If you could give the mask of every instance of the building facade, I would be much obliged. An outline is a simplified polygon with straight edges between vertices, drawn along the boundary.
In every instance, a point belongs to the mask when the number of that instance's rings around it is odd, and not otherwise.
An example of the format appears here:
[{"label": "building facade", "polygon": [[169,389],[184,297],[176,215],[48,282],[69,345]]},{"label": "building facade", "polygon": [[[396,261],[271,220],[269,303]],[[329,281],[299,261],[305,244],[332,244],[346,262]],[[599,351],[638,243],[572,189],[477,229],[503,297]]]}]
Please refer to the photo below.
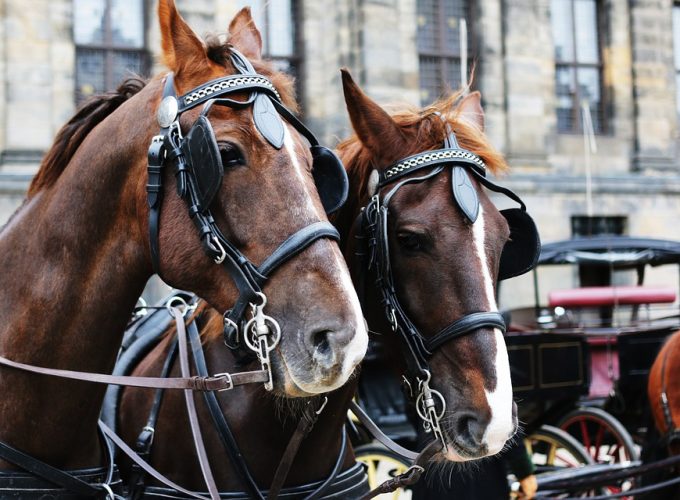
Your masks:
[{"label": "building facade", "polygon": [[[673,0],[265,0],[176,0],[181,13],[198,34],[226,30],[232,16],[242,5],[250,4],[265,41],[265,50],[281,67],[295,73],[305,121],[331,146],[350,133],[340,82],[339,67],[348,67],[369,95],[381,103],[425,104],[461,81],[461,65],[475,68],[473,87],[482,91],[487,134],[508,159],[513,170],[503,182],[523,196],[546,242],[592,232],[615,232],[680,240],[680,70],[680,3]],[[22,200],[28,183],[56,132],[87,95],[114,87],[128,69],[150,75],[163,69],[157,64],[160,41],[153,0],[2,0],[0,9],[0,223],[5,221]],[[513,290],[528,290],[530,279],[519,278]],[[530,299],[528,292],[511,295]]]}]

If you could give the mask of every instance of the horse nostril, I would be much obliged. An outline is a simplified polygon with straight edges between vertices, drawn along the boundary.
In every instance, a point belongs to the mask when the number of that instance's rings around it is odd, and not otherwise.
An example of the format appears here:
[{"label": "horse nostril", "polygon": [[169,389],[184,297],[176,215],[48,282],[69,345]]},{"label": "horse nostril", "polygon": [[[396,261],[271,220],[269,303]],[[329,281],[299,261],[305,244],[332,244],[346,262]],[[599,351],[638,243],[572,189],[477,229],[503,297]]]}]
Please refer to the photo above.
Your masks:
[{"label": "horse nostril", "polygon": [[467,413],[459,415],[454,427],[457,433],[456,440],[458,441],[470,450],[476,450],[483,447],[483,438],[486,427],[474,414]]},{"label": "horse nostril", "polygon": [[323,357],[327,357],[331,355],[331,348],[329,340],[329,335],[332,333],[328,330],[323,330],[312,333],[312,345],[314,348],[316,353]]}]

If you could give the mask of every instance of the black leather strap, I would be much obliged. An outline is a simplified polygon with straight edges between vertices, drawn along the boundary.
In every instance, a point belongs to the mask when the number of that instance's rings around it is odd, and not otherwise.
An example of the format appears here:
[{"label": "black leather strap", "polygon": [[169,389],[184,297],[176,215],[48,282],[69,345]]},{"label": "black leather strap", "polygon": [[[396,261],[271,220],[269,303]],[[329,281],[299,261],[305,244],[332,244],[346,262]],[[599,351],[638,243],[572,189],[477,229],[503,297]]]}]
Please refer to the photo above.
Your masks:
[{"label": "black leather strap", "polygon": [[90,484],[72,475],[35,458],[1,441],[0,442],[0,458],[1,458],[34,475],[75,493],[92,498],[106,498],[106,491]]},{"label": "black leather strap", "polygon": [[336,241],[340,241],[340,235],[336,228],[328,222],[319,221],[311,224],[301,229],[286,239],[258,268],[259,272],[266,277],[271,272],[282,265],[290,259],[303,251],[319,239],[328,238]]},{"label": "black leather strap", "polygon": [[356,402],[352,401],[350,403],[350,409],[359,420],[366,428],[373,437],[375,439],[391,451],[399,455],[405,460],[412,461],[418,457],[418,453],[407,449],[403,447],[388,437],[361,407]]},{"label": "black leather strap", "polygon": [[312,493],[305,497],[305,500],[314,500],[322,498],[332,485],[338,475],[343,463],[347,448],[347,435],[345,427],[343,425],[340,451],[333,468],[330,474],[323,483],[316,488]]},{"label": "black leather strap", "polygon": [[[303,251],[321,238],[328,238],[339,241],[340,237],[338,231],[328,222],[319,221],[304,227],[287,238],[255,271],[257,275],[256,282],[258,286],[264,282],[269,274],[289,260]],[[245,293],[241,291],[239,297],[231,310],[225,314],[225,325],[224,330],[225,344],[232,349],[237,349],[241,347],[240,342],[233,342],[236,336],[235,327],[243,317],[250,302],[256,300],[255,293]]]},{"label": "black leather strap", "polygon": [[506,326],[502,315],[498,312],[479,312],[466,315],[446,327],[432,337],[424,339],[424,346],[430,354],[431,354],[442,345],[447,342],[476,330],[484,327],[497,328],[505,332]]},{"label": "black leather strap", "polygon": [[[335,500],[359,499],[369,491],[364,465],[357,463],[350,468],[338,474],[336,478],[323,492],[323,498]],[[284,488],[279,495],[279,500],[309,500],[322,483],[322,481],[303,485]],[[168,488],[152,486],[147,489],[145,495],[145,499],[153,499],[176,500],[184,497]],[[220,493],[222,500],[247,500],[251,498],[247,492],[225,491]],[[318,499],[320,495],[313,495]]]},{"label": "black leather strap", "polygon": [[254,75],[236,74],[212,80],[194,89],[188,93],[178,98],[179,110],[180,114],[222,94],[230,92],[252,92],[254,91],[266,94],[272,97],[277,101],[281,100],[280,96],[274,86],[266,77],[259,75]]},{"label": "black leather strap", "polygon": [[[216,395],[214,392],[205,392],[204,397],[212,419],[226,453],[240,478],[245,489],[252,498],[263,500],[263,497],[259,489],[248,468],[245,458],[241,452],[229,425],[225,418]],[[208,373],[207,365],[201,342],[200,336],[195,320],[188,325],[187,332],[191,346],[193,359],[197,374]]]}]

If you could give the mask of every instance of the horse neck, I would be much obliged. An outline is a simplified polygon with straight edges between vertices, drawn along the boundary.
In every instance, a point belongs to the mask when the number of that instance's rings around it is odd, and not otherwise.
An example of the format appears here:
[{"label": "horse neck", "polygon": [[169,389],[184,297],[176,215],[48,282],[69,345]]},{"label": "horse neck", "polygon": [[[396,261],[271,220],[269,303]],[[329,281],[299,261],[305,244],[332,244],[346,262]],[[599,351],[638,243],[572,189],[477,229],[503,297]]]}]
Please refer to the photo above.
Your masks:
[{"label": "horse neck", "polygon": [[[0,280],[3,296],[0,306],[0,353],[9,358],[37,365],[87,371],[110,372],[125,325],[149,275],[145,246],[138,218],[143,194],[145,147],[153,129],[144,101],[150,90],[145,89],[105,119],[91,131],[55,183],[32,196],[0,234],[0,256],[4,272]],[[90,466],[98,462],[96,423],[105,388],[0,368],[0,438],[37,457],[63,467]]]}]

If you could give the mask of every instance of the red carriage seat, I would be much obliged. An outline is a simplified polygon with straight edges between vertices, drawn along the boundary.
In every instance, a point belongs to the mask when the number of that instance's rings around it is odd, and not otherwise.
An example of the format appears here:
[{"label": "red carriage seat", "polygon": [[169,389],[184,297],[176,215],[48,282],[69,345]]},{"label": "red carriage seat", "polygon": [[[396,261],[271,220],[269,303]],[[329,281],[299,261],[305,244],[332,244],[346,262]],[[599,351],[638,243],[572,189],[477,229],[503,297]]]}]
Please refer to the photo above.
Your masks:
[{"label": "red carriage seat", "polygon": [[664,303],[674,303],[677,296],[674,287],[658,286],[605,286],[601,287],[587,287],[549,291],[548,301],[550,307],[588,307],[613,306],[618,304],[629,305]]}]

